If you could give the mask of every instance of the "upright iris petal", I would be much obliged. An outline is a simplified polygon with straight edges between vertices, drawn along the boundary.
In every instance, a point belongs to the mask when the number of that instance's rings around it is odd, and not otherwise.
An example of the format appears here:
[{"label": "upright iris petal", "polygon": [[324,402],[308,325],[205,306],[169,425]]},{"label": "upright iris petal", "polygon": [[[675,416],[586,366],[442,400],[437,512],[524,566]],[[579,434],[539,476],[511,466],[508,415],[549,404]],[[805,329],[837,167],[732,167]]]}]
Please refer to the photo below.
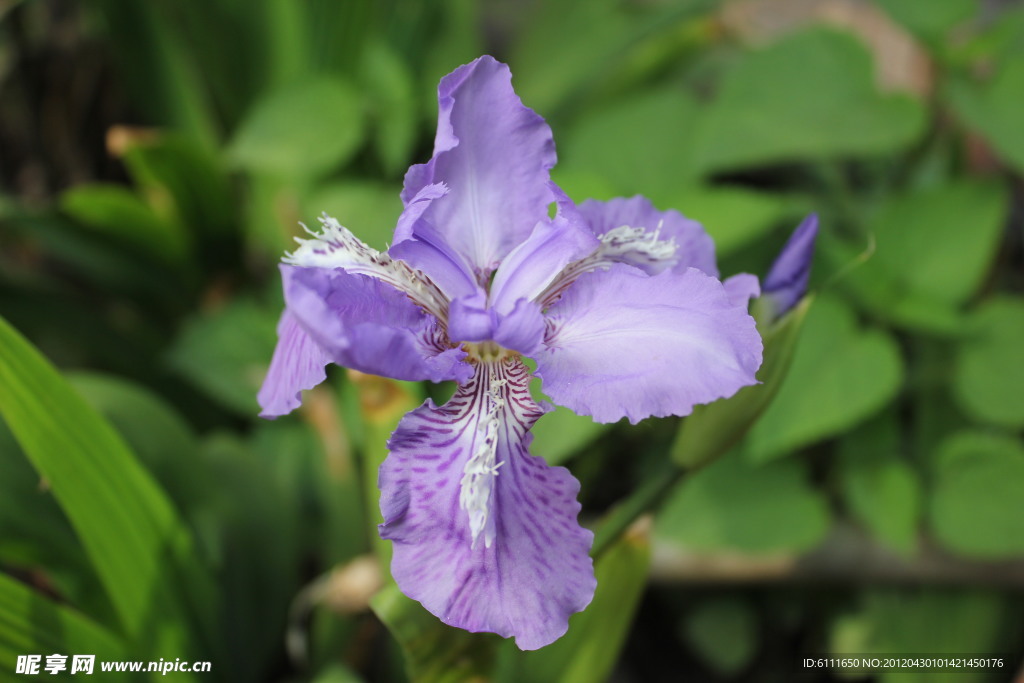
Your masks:
[{"label": "upright iris petal", "polygon": [[557,402],[602,421],[688,414],[695,404],[726,397],[752,382],[761,361],[761,342],[745,306],[758,287],[751,275],[719,282],[712,243],[699,224],[674,211],[659,212],[643,197],[575,205],[549,178],[555,157],[549,126],[515,96],[508,67],[483,56],[442,79],[439,91],[439,119],[433,159],[408,171],[393,246],[386,254],[371,249],[331,218],[287,259],[283,272],[287,308],[279,328],[279,343],[260,397],[264,416],[280,415],[298,406],[301,391],[323,380],[328,362],[401,379],[455,380],[460,387],[443,407],[428,401],[404,417],[388,443],[390,453],[380,470],[382,537],[393,541],[392,574],[401,589],[451,626],[514,637],[520,649],[538,649],[565,633],[570,615],[587,607],[596,585],[589,553],[593,535],[577,523],[579,484],[565,468],[548,466],[529,452],[531,426],[548,410],[531,399],[525,356],[535,358],[545,391]]}]

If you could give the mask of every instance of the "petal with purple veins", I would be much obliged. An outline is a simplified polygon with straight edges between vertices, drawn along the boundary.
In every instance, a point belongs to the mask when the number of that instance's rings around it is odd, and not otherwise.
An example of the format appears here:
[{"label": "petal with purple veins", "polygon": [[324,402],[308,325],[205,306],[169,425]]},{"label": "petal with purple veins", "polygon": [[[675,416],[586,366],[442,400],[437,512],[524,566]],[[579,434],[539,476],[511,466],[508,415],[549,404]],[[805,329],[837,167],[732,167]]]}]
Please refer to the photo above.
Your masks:
[{"label": "petal with purple veins", "polygon": [[549,644],[566,632],[570,615],[585,608],[593,596],[595,582],[589,550],[594,535],[578,526],[578,482],[563,467],[551,467],[528,453],[531,426],[545,411],[530,398],[528,370],[516,359],[478,364],[476,374],[441,408],[429,401],[403,418],[389,443],[390,453],[379,473],[382,515],[381,536],[393,541],[392,573],[401,590],[450,625],[475,632],[484,631],[515,638],[517,646],[528,651]]},{"label": "petal with purple veins", "polygon": [[308,336],[291,313],[286,308],[277,327],[278,341],[268,372],[258,395],[258,401],[261,407],[260,417],[271,418],[287,414],[301,405],[301,391],[311,389],[326,379],[325,367],[331,360],[321,347]]},{"label": "petal with purple veins", "polygon": [[650,416],[689,415],[694,405],[729,396],[744,386],[756,383],[755,374],[761,363],[762,342],[745,307],[731,301],[722,283],[693,267],[683,273],[668,271],[652,277],[623,264],[614,264],[607,270],[583,274],[546,313],[548,328],[544,349],[535,357],[544,392],[556,402],[580,414],[592,415],[597,422],[611,422],[627,416],[633,423]]},{"label": "petal with purple veins", "polygon": [[365,372],[404,380],[463,380],[471,374],[470,366],[463,361],[466,352],[456,348],[449,348],[437,320],[417,306],[402,292],[372,277],[351,274],[341,269],[305,268],[282,266],[286,305],[306,333],[334,363]]},{"label": "petal with purple veins", "polygon": [[449,188],[448,194],[431,202],[421,217],[442,232],[447,243],[460,254],[478,275],[491,271],[510,251],[527,238],[553,198],[547,183],[556,158],[550,128],[539,115],[523,105],[511,86],[511,74],[507,66],[486,55],[459,68],[441,80],[439,88],[439,119],[433,158],[427,163],[409,168],[402,197],[407,206],[426,185],[443,182]]}]

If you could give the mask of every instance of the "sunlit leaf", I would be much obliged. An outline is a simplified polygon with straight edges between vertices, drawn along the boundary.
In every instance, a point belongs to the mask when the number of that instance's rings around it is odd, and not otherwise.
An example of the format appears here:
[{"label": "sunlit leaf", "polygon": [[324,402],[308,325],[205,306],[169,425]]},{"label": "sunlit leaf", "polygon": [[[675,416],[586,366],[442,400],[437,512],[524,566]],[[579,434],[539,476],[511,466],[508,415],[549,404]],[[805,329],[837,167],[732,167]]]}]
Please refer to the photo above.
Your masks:
[{"label": "sunlit leaf", "polygon": [[256,104],[235,135],[229,150],[230,157],[236,164],[251,170],[281,175],[315,176],[343,164],[355,153],[361,143],[364,120],[362,96],[354,86],[339,77],[323,77],[290,83],[271,92]]},{"label": "sunlit leaf", "polygon": [[700,168],[707,173],[753,165],[848,156],[866,156],[890,153],[911,144],[924,132],[925,112],[920,103],[906,95],[880,95],[874,83],[872,62],[868,50],[854,35],[817,27],[788,37],[766,48],[749,53],[724,76],[697,139],[700,145],[697,158]]},{"label": "sunlit leaf", "polygon": [[120,619],[123,630],[133,642],[153,648],[150,652],[200,652],[213,645],[212,583],[195,552],[190,535],[162,490],[142,467],[111,427],[74,392],[56,370],[7,323],[0,319],[0,411],[31,462],[47,482],[75,530],[94,566]]},{"label": "sunlit leaf", "polygon": [[128,653],[124,643],[113,633],[67,606],[59,604],[5,574],[0,573],[0,661],[4,662],[6,676],[12,674],[17,656],[29,654],[49,654],[54,653],[95,655],[99,659],[121,659]]},{"label": "sunlit leaf", "polygon": [[746,444],[746,456],[755,461],[764,461],[782,456],[800,447],[844,431],[875,413],[890,401],[899,390],[902,376],[902,362],[896,342],[881,329],[861,329],[849,308],[834,296],[822,295],[817,298],[803,328],[789,372],[773,401],[750,431]]}]

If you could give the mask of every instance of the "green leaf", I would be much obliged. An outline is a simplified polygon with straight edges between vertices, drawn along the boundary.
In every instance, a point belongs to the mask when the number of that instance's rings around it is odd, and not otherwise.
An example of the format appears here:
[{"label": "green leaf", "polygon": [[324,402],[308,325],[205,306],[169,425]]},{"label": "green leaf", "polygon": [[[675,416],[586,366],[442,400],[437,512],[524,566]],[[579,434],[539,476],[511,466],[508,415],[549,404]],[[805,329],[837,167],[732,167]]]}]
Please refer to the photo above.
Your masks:
[{"label": "green leaf", "polygon": [[601,683],[609,678],[632,627],[634,615],[645,587],[650,559],[650,542],[645,532],[628,532],[599,558],[595,565],[597,588],[592,602],[584,611],[571,617],[567,634],[550,645],[534,652],[520,652],[509,642],[505,643],[498,681],[510,683],[521,681],[558,681],[564,683]]},{"label": "green leaf", "polygon": [[723,676],[735,676],[748,665],[756,653],[758,637],[758,627],[755,613],[746,602],[736,598],[722,598],[704,602],[686,614],[683,624],[683,633],[693,648],[709,666]]},{"label": "green leaf", "polygon": [[[924,589],[910,590],[903,587],[897,589],[872,589],[863,596],[863,604],[857,612],[844,616],[834,623],[830,649],[835,657],[852,654],[885,656],[898,653],[947,655],[951,653],[995,653],[1006,650],[1012,641],[1006,638],[1004,597],[991,592]],[[937,679],[936,674],[900,670],[881,673],[878,679],[883,683],[928,683]],[[992,680],[991,671],[977,670],[943,673],[941,680],[953,683],[979,683]]]},{"label": "green leaf", "polygon": [[[876,296],[861,297],[875,308],[890,307],[907,295],[949,306],[961,304],[971,297],[984,280],[994,260],[1009,205],[1006,191],[1000,184],[980,181],[961,181],[892,198],[883,205],[868,226],[875,238],[877,247],[873,258],[851,274],[848,283],[857,294],[870,292]],[[878,288],[879,281],[886,285],[884,289]]]},{"label": "green leaf", "polygon": [[1024,366],[1021,362],[1021,351],[1024,347],[1024,298],[999,297],[987,302],[974,313],[969,320],[968,335],[958,347],[953,382],[954,397],[965,411],[980,422],[1018,429],[1024,426]]},{"label": "green leaf", "polygon": [[961,80],[951,80],[945,94],[951,105],[968,126],[982,134],[1002,158],[1019,172],[1024,172],[1024,131],[1019,123],[1021,109],[1020,94],[1024,88],[1024,57],[1019,53],[1013,57],[996,61],[996,71],[992,79],[982,85]]},{"label": "green leaf", "polygon": [[67,606],[60,605],[5,574],[0,573],[0,659],[8,676],[13,670],[17,655],[36,654],[93,654],[99,659],[121,659],[127,654],[125,644],[116,636],[96,623]]},{"label": "green leaf", "polygon": [[895,416],[887,413],[855,430],[841,441],[838,460],[841,488],[844,499],[853,515],[886,545],[905,555],[911,555],[917,547],[918,527],[922,510],[922,491],[916,472],[900,455],[900,437]]},{"label": "green leaf", "polygon": [[742,388],[737,394],[727,399],[695,407],[691,415],[683,421],[671,450],[672,459],[680,466],[693,467],[706,463],[725,453],[739,442],[774,399],[788,372],[804,322],[814,299],[807,297],[764,333],[764,351],[762,365],[757,374],[760,384]]},{"label": "green leaf", "polygon": [[255,398],[264,378],[276,345],[276,326],[278,314],[250,300],[238,300],[230,303],[219,311],[201,315],[188,322],[170,351],[168,359],[171,366],[214,399],[242,414],[255,415],[260,411]]},{"label": "green leaf", "polygon": [[67,191],[61,196],[60,203],[63,211],[82,223],[159,261],[174,263],[185,257],[188,236],[175,224],[160,217],[134,193],[121,186],[109,184],[88,184],[78,186]]},{"label": "green leaf", "polygon": [[807,474],[801,462],[793,459],[760,465],[752,464],[736,450],[690,475],[666,502],[657,519],[656,532],[665,540],[695,551],[738,551],[749,553],[795,552],[810,549],[823,539],[829,525],[829,512],[825,500],[806,483]]},{"label": "green leaf", "polygon": [[896,21],[918,36],[937,47],[941,47],[951,29],[975,16],[979,11],[979,6],[976,0],[932,0],[927,3],[907,2],[903,0],[873,0]]},{"label": "green leaf", "polygon": [[1024,446],[1019,439],[980,432],[964,431],[949,437],[940,447],[935,485],[930,506],[931,525],[938,540],[948,548],[965,555],[983,558],[998,558],[1024,554],[1024,518],[1019,513],[1020,501],[1024,499]]},{"label": "green leaf", "polygon": [[803,328],[790,369],[773,401],[747,436],[746,455],[753,461],[765,461],[785,455],[798,448],[847,430],[879,410],[896,396],[902,380],[902,362],[896,342],[885,332],[875,329],[860,329],[848,307],[835,297],[822,295],[816,301]]},{"label": "green leaf", "polygon": [[393,177],[404,173],[416,142],[420,114],[412,76],[407,66],[388,44],[379,39],[367,43],[364,56],[360,63],[362,71],[362,80],[367,90],[372,110],[372,134],[374,146],[387,174]]},{"label": "green leaf", "polygon": [[236,133],[229,150],[229,157],[237,164],[249,170],[287,176],[315,176],[341,166],[354,155],[362,141],[364,119],[362,97],[356,88],[342,78],[321,76],[315,79],[292,83],[272,91],[256,103]]},{"label": "green leaf", "polygon": [[769,47],[749,53],[723,77],[716,98],[702,120],[703,125],[697,139],[700,144],[697,157],[701,171],[708,173],[755,165],[844,156],[874,156],[895,152],[914,142],[924,132],[925,112],[920,103],[906,95],[881,95],[874,84],[870,52],[853,35],[817,27],[788,37]]},{"label": "green leaf", "polygon": [[557,405],[552,412],[546,414],[543,420],[539,420],[531,431],[533,438],[530,449],[533,454],[543,457],[550,466],[565,462],[569,457],[596,439],[612,425],[596,423],[590,417],[578,415],[566,408]]},{"label": "green leaf", "polygon": [[666,203],[667,207],[680,209],[687,217],[700,221],[714,241],[716,253],[719,259],[730,254],[762,237],[783,218],[788,216],[789,210],[786,199],[778,193],[761,192],[737,186],[719,186],[704,185],[680,190],[678,198]]},{"label": "green leaf", "polygon": [[596,174],[609,183],[620,196],[641,193],[660,204],[677,196],[679,187],[694,179],[693,151],[696,143],[696,122],[701,111],[697,101],[680,89],[664,88],[640,93],[592,111],[567,132],[560,149],[563,172]]},{"label": "green leaf", "polygon": [[401,187],[387,184],[357,181],[326,184],[315,191],[304,201],[305,215],[318,215],[326,213],[351,230],[357,237],[378,250],[384,250],[390,245],[396,224],[403,208],[400,196]]},{"label": "green leaf", "polygon": [[390,583],[371,599],[371,608],[386,626],[400,646],[405,657],[406,669],[410,680],[416,683],[460,683],[471,680],[487,680],[495,659],[495,647],[501,639],[489,634],[473,634],[444,624],[415,601],[403,595],[395,584]]},{"label": "green leaf", "polygon": [[106,418],[126,442],[142,464],[152,473],[179,507],[187,509],[189,502],[198,500],[208,488],[205,466],[199,457],[199,444],[190,427],[178,413],[160,397],[142,386],[117,377],[89,372],[66,373],[66,379],[93,407]]},{"label": "green leaf", "polygon": [[137,461],[114,430],[73,391],[52,366],[11,327],[0,318],[0,411],[29,459],[45,479],[74,528],[96,570],[121,621],[122,628],[135,645],[152,653],[165,652],[200,653],[214,642],[212,587],[211,579],[199,562],[189,534],[166,495]]}]

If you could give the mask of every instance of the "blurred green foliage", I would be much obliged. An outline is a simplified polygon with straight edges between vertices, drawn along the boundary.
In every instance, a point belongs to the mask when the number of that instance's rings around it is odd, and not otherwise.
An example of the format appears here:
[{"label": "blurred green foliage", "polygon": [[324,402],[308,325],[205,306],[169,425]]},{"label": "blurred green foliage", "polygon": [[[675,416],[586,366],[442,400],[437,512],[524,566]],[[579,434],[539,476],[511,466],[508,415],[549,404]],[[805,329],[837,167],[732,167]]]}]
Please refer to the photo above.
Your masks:
[{"label": "blurred green foliage", "polygon": [[[601,0],[385,2],[25,0],[0,6],[0,434],[0,680],[10,676],[17,654],[92,653],[107,659],[208,658],[214,670],[191,678],[229,681],[492,680],[796,680],[800,657],[833,653],[1002,653],[1022,657],[1024,554],[1024,229],[1024,8],[969,0],[833,0],[831,14],[788,0]],[[376,471],[397,418],[426,395],[447,391],[334,372],[296,414],[271,423],[257,420],[255,396],[273,349],[281,299],[275,263],[304,223],[327,211],[376,248],[386,247],[399,212],[402,173],[430,156],[439,77],[486,51],[510,63],[521,98],[552,123],[561,156],[554,177],[575,200],[640,194],[703,222],[717,243],[722,273],[764,273],[791,228],[810,210],[822,217],[814,290],[793,354],[762,378],[771,389],[699,411],[688,421],[668,420],[601,426],[559,408],[539,422],[532,452],[569,467],[581,481],[585,523],[618,531],[655,502],[653,534],[644,521],[602,541],[595,602],[550,649],[524,654],[495,637],[450,630],[386,584],[387,546],[376,540]],[[372,552],[378,559],[377,581],[359,581],[348,562]],[[944,675],[943,681],[1009,681],[1005,670]],[[831,592],[813,589],[817,578],[839,579]],[[672,462],[704,468],[681,477]]]}]

